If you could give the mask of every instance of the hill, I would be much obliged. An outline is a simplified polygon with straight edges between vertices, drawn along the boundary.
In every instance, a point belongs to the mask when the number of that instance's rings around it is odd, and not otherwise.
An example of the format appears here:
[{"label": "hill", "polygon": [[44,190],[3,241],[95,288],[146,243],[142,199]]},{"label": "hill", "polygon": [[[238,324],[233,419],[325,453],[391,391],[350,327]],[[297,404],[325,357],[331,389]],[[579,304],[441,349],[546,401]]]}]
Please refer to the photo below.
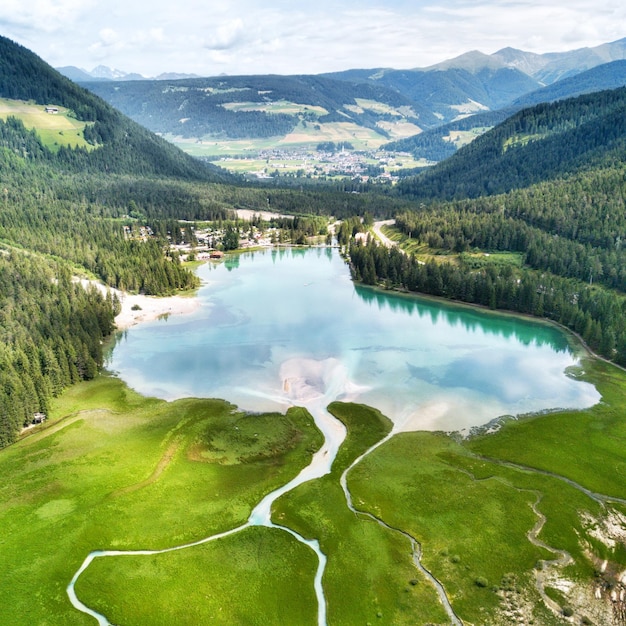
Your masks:
[{"label": "hill", "polygon": [[[314,76],[264,76],[170,79],[161,76],[151,80],[132,81],[127,79],[90,81],[81,75],[82,84],[140,124],[173,142],[190,154],[216,159],[224,155],[247,156],[279,147],[284,150],[314,149],[319,144],[349,144],[357,150],[371,151],[385,144],[386,150],[411,153],[418,162],[442,160],[511,114],[530,105],[620,86],[626,83],[625,61],[626,39],[594,48],[541,55],[507,48],[491,55],[473,51],[430,67],[407,70],[389,68],[357,69]],[[259,167],[261,163],[251,162],[250,168]]]},{"label": "hill", "polygon": [[384,146],[385,150],[411,153],[415,157],[437,162],[454,155],[456,150],[520,110],[544,102],[552,102],[602,90],[613,89],[626,85],[626,60],[619,60],[604,64],[541,88],[517,98],[509,105],[502,109],[477,113],[432,129],[425,130],[422,134],[392,142]]},{"label": "hill", "polygon": [[44,107],[48,105],[68,109],[77,121],[85,123],[83,130],[84,141],[95,149],[61,147],[54,158],[65,168],[75,171],[107,171],[122,174],[174,177],[186,179],[210,181],[224,181],[229,179],[227,174],[192,158],[123,115],[101,99],[67,79],[27,49],[5,38],[0,36],[0,98],[33,103]]},{"label": "hill", "polygon": [[623,246],[626,210],[624,188],[626,162],[626,87],[523,109],[429,171],[400,183],[397,191],[422,203],[419,211],[406,210],[396,216],[396,231],[387,233],[403,245],[407,254],[374,245],[353,245],[350,255],[356,278],[371,284],[381,284],[551,319],[581,335],[589,347],[607,358],[626,365],[626,251]]},{"label": "hill", "polygon": [[357,84],[381,85],[404,96],[417,105],[429,111],[438,118],[438,125],[475,113],[505,107],[517,98],[540,87],[540,83],[519,70],[506,67],[494,67],[489,64],[479,68],[455,67],[446,67],[421,70],[401,70],[353,71],[330,74],[328,76]]},{"label": "hill", "polygon": [[72,279],[76,276],[96,278],[114,287],[160,295],[194,287],[198,280],[181,265],[177,257],[166,257],[167,242],[155,239],[142,242],[125,236],[124,226],[132,227],[137,218],[153,220],[154,226],[174,212],[191,217],[227,216],[227,212],[202,199],[194,187],[213,181],[230,180],[228,175],[195,160],[116,111],[111,106],[58,73],[30,51],[4,38],[0,38],[0,174],[2,185],[0,231],[0,447],[12,442],[21,428],[48,411],[50,400],[70,384],[94,377],[103,361],[103,342],[114,328],[113,319],[119,303],[111,296],[104,297],[95,289],[86,289]]},{"label": "hill", "polygon": [[355,85],[319,76],[242,76],[235,77],[203,78],[171,81],[167,80],[83,83],[88,89],[151,130],[174,137],[232,139],[278,137],[291,133],[312,134],[311,142],[319,141],[319,135],[315,136],[315,131],[321,131],[323,126],[335,125],[337,130],[343,125],[348,131],[345,136],[337,139],[350,139],[349,129],[366,128],[383,141],[393,133],[389,129],[391,123],[412,125],[413,133],[436,124],[437,120],[428,110],[415,106],[411,100],[381,85]]},{"label": "hill", "polygon": [[616,157],[626,144],[626,87],[616,90],[604,91],[522,110],[480,137],[445,161],[419,176],[401,182],[398,187],[400,193],[423,199],[441,198],[446,199],[492,195],[523,187],[607,162]]}]

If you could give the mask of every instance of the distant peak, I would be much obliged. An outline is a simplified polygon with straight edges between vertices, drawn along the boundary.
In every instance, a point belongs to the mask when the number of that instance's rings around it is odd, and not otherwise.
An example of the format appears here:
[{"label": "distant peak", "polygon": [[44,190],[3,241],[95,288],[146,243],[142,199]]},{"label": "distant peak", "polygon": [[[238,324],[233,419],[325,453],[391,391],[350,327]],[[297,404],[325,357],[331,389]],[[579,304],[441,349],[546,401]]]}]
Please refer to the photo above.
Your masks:
[{"label": "distant peak", "polygon": [[504,63],[498,59],[484,53],[478,50],[472,50],[449,60],[424,68],[424,71],[458,69],[462,69],[473,73],[485,69],[499,69],[504,67]]}]

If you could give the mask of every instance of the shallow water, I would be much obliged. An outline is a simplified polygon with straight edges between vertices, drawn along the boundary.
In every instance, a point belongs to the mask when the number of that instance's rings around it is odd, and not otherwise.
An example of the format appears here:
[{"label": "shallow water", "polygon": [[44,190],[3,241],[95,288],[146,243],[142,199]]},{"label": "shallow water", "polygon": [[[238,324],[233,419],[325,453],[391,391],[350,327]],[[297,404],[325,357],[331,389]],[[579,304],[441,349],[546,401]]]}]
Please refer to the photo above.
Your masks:
[{"label": "shallow water", "polygon": [[600,400],[595,387],[567,376],[566,369],[578,363],[563,334],[556,328],[526,320],[413,297],[383,293],[353,285],[345,262],[330,248],[284,249],[246,253],[219,264],[205,264],[197,271],[204,284],[198,295],[202,305],[196,313],[138,325],[120,335],[107,366],[140,393],[170,399],[185,397],[220,397],[251,411],[276,410],[292,403],[301,404],[315,392],[331,399],[355,400],[378,408],[395,422],[395,429],[462,430],[485,423],[498,416],[558,408],[585,408]]}]

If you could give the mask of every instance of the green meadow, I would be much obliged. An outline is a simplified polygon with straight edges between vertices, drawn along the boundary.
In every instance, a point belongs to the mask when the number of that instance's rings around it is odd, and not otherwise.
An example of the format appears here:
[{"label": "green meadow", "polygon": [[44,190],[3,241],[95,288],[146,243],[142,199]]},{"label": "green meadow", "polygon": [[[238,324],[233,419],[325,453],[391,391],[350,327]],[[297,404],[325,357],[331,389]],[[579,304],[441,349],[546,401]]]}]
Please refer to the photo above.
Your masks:
[{"label": "green meadow", "polygon": [[[455,612],[466,624],[562,624],[563,613],[573,612],[574,623],[606,623],[607,596],[626,567],[624,543],[602,540],[603,519],[625,512],[626,425],[626,373],[600,361],[586,360],[582,376],[596,384],[604,399],[596,407],[503,421],[499,430],[463,439],[437,432],[397,433],[354,465],[355,460],[390,433],[391,422],[377,411],[361,405],[334,403],[328,409],[347,426],[348,434],[328,475],[304,484],[275,501],[272,521],[318,541],[328,560],[323,581],[329,624],[449,624],[448,618],[432,584],[416,567],[408,533],[422,545],[422,564],[442,583]],[[56,401],[49,421],[0,453],[0,600],[5,624],[91,624],[94,620],[72,608],[65,589],[87,555],[94,550],[162,550],[194,542],[244,525],[261,497],[293,478],[321,445],[322,437],[305,409],[293,408],[285,414],[248,414],[221,400],[186,399],[169,403],[137,395],[116,378],[104,376],[72,388]],[[75,584],[78,598],[116,624],[317,624],[317,605],[312,583],[318,565],[315,554],[283,529],[248,526],[239,532],[199,545],[161,554],[96,558]],[[349,509],[340,480],[348,467],[347,482],[357,514]],[[602,600],[592,599],[595,588],[601,589]]]},{"label": "green meadow", "polygon": [[[0,601],[4,624],[90,624],[93,619],[78,612],[69,603],[65,588],[87,555],[97,549],[162,549],[199,540],[244,524],[252,509],[265,494],[290,480],[309,460],[322,439],[306,410],[292,409],[286,415],[260,416],[241,413],[224,401],[191,399],[171,403],[140,397],[116,379],[104,376],[71,389],[57,402],[47,426],[0,453],[0,524],[3,530],[0,540]],[[318,560],[290,536],[262,528],[263,542],[253,541],[257,528],[229,540],[241,569],[225,576],[226,561],[220,553],[224,543],[147,560],[139,568],[154,568],[153,562],[174,562],[170,575],[165,567],[161,574],[169,583],[150,577],[145,586],[171,587],[170,594],[190,592],[189,579],[175,574],[178,560],[199,559],[196,565],[207,578],[199,587],[226,587],[221,603],[246,581],[250,590],[275,588],[279,597],[267,598],[267,606],[297,595],[297,610],[316,615],[313,594],[283,590],[277,582],[287,577],[296,584],[299,576],[312,580]],[[138,587],[143,599],[129,614],[109,616],[127,623],[157,623],[147,616],[162,612],[153,599],[156,590],[144,593],[144,586]],[[112,575],[109,588],[99,580],[96,606],[119,607],[115,599],[129,580]],[[276,558],[286,566],[263,572],[256,567],[264,541],[268,550],[281,546]],[[111,565],[103,560],[96,563],[76,588],[91,599],[90,580]],[[202,564],[208,551],[219,567],[205,573]],[[251,436],[249,422],[257,420],[262,439]],[[171,604],[173,611],[184,609],[188,604],[180,602]],[[296,573],[283,560],[301,565]],[[170,615],[170,623],[180,623],[180,615]],[[249,555],[251,541],[255,546],[254,555]],[[224,623],[233,623],[224,611]],[[228,458],[221,456],[225,445]]]},{"label": "green meadow", "polygon": [[86,123],[73,118],[69,110],[63,107],[52,105],[59,111],[55,113],[47,113],[45,107],[31,103],[13,100],[0,99],[0,118],[4,120],[11,116],[20,119],[26,128],[35,131],[45,146],[55,153],[61,146],[74,147],[81,147],[89,149],[93,147],[85,141],[83,133]]}]

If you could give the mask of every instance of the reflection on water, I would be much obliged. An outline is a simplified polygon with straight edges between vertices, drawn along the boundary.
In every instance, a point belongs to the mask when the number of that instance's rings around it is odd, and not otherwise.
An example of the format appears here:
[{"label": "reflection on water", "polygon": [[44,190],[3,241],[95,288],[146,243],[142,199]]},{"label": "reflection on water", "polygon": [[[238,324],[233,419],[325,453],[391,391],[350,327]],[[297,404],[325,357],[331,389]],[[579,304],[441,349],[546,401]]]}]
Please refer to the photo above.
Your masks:
[{"label": "reflection on water", "polygon": [[347,374],[336,389],[336,399],[354,399],[379,408],[395,422],[396,428],[458,430],[485,423],[498,416],[562,407],[581,408],[594,404],[600,398],[593,386],[566,377],[565,370],[577,362],[563,334],[554,327],[522,319],[352,285],[347,267],[335,250],[328,248],[300,249],[280,248],[227,257],[226,262],[201,266],[197,272],[206,284],[199,292],[202,307],[194,315],[175,317],[135,327],[121,335],[107,365],[140,392],[169,399],[187,396],[222,397],[249,411],[284,409],[286,401],[281,366],[304,359],[320,360],[335,359]]},{"label": "reflection on water", "polygon": [[373,288],[359,285],[355,285],[355,292],[368,304],[375,304],[382,310],[388,309],[394,311],[401,310],[410,315],[429,316],[434,326],[440,321],[452,327],[459,324],[470,333],[479,329],[484,332],[498,334],[506,338],[514,337],[518,341],[526,345],[533,343],[541,345],[546,343],[558,351],[568,349],[568,343],[564,335],[556,328],[546,327],[542,333],[537,332],[538,322],[530,324],[525,320],[511,316],[507,316],[477,309],[472,309],[465,305],[435,301],[413,295],[406,295],[382,292]]}]

